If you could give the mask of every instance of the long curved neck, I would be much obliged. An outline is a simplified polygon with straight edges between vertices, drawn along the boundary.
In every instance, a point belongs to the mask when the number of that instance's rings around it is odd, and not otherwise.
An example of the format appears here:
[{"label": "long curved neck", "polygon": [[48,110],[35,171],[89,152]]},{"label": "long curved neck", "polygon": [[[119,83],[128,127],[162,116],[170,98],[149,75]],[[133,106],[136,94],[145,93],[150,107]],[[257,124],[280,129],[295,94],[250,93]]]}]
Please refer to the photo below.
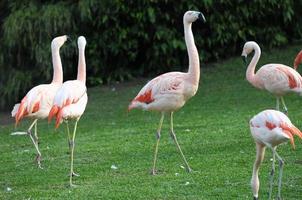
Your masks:
[{"label": "long curved neck", "polygon": [[254,46],[254,51],[255,51],[254,55],[249,65],[248,66],[246,73],[246,78],[252,85],[256,86],[255,73],[255,69],[260,57],[261,53],[260,47],[257,45]]},{"label": "long curved neck", "polygon": [[63,83],[63,77],[62,64],[60,56],[60,51],[59,53],[60,48],[54,47],[52,47],[52,56],[53,70],[54,70],[53,74],[53,78],[52,83]]},{"label": "long curved neck", "polygon": [[187,48],[187,50],[189,58],[189,68],[188,72],[190,81],[194,84],[197,85],[198,85],[200,76],[200,70],[199,57],[197,49],[195,45],[194,39],[192,31],[192,23],[190,23],[184,22],[184,28],[185,40]]},{"label": "long curved neck", "polygon": [[81,47],[80,49],[79,47],[79,52],[78,69],[77,80],[79,80],[83,82],[85,85],[86,79],[86,70],[85,53],[85,47]]},{"label": "long curved neck", "polygon": [[254,196],[255,197],[257,198],[258,197],[259,185],[259,178],[258,176],[260,165],[263,160],[265,151],[265,147],[263,145],[256,143],[256,157],[253,168],[253,172],[251,182],[252,191]]}]

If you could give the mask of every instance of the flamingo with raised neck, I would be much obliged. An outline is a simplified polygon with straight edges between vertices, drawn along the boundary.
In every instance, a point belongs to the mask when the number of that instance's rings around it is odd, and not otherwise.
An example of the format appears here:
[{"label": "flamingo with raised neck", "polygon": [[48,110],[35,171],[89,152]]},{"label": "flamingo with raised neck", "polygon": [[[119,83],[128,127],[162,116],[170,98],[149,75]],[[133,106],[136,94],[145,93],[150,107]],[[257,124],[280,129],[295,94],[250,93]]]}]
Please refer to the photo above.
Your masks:
[{"label": "flamingo with raised neck", "polygon": [[257,88],[266,90],[271,93],[276,97],[276,109],[280,111],[279,104],[280,98],[284,109],[285,113],[289,112],[285,104],[283,96],[291,92],[298,93],[300,96],[302,93],[302,77],[297,71],[292,68],[282,64],[267,64],[263,66],[255,73],[255,69],[258,62],[260,58],[261,52],[259,45],[255,41],[250,41],[245,43],[242,53],[245,63],[247,63],[246,61],[247,55],[254,51],[254,55],[250,63],[247,67],[246,78],[253,86]]},{"label": "flamingo with raised neck", "polygon": [[146,84],[132,101],[128,107],[128,111],[134,108],[151,111],[159,111],[161,114],[159,125],[156,134],[157,141],[156,143],[152,170],[151,174],[156,175],[156,163],[158,150],[158,146],[160,139],[160,134],[165,114],[170,113],[170,133],[181,155],[186,166],[187,171],[192,171],[179,145],[173,128],[173,113],[182,107],[185,103],[188,100],[196,94],[198,88],[200,75],[200,68],[198,51],[195,45],[192,29],[192,23],[199,19],[203,20],[205,23],[205,18],[201,12],[193,11],[188,11],[184,14],[183,18],[185,41],[189,58],[189,69],[187,73],[179,72],[171,72],[163,74],[153,79]]},{"label": "flamingo with raised neck", "polygon": [[[49,84],[42,84],[35,87],[31,89],[21,101],[22,102],[15,105],[12,111],[12,117],[15,117],[16,125],[25,117],[32,118],[34,120],[26,132],[15,132],[11,135],[21,135],[28,134],[32,141],[36,149],[37,153],[36,160],[40,169],[41,167],[41,153],[39,149],[38,144],[37,123],[38,119],[46,119],[51,108],[55,95],[57,91],[61,86],[63,81],[63,76],[62,65],[59,51],[61,47],[69,37],[65,35],[63,36],[57,37],[52,40],[51,44],[52,60],[54,73],[53,74],[53,81]],[[34,136],[31,131],[34,126]]]}]

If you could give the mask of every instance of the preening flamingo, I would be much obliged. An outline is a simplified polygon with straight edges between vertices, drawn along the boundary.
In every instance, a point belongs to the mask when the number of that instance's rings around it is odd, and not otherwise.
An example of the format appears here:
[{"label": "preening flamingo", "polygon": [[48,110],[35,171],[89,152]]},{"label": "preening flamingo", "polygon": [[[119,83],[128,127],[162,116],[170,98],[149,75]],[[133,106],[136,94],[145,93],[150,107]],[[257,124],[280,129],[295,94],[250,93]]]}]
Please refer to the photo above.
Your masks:
[{"label": "preening flamingo", "polygon": [[276,96],[276,109],[279,110],[279,99],[280,99],[286,113],[287,113],[287,108],[284,101],[283,96],[289,92],[293,92],[297,93],[301,95],[302,93],[302,77],[297,71],[292,68],[282,64],[267,64],[263,66],[255,73],[256,64],[259,60],[261,52],[259,45],[253,41],[246,42],[243,48],[242,55],[246,61],[247,55],[251,53],[254,49],[255,53],[250,63],[247,68],[246,75],[247,80],[255,87],[260,89],[264,89]]},{"label": "preening flamingo", "polygon": [[[68,139],[71,159],[70,174],[70,186],[74,186],[72,182],[72,176],[80,176],[74,172],[73,167],[74,148],[75,144],[75,139],[77,124],[80,118],[85,110],[88,99],[87,94],[87,89],[85,84],[86,82],[86,72],[85,51],[86,41],[85,37],[81,36],[78,39],[78,46],[79,52],[78,69],[77,80],[72,80],[64,82],[62,86],[58,91],[54,99],[53,106],[49,113],[48,120],[50,121],[56,115],[56,123],[55,127],[58,128],[60,124],[64,120],[67,126]],[[70,134],[68,122],[70,120],[75,120],[74,130],[72,137]]]},{"label": "preening flamingo", "polygon": [[194,42],[194,39],[191,27],[193,22],[194,22],[198,19],[205,21],[204,15],[200,12],[194,11],[187,11],[183,17],[185,40],[189,58],[189,69],[187,73],[179,72],[171,72],[163,74],[153,79],[146,84],[132,101],[127,110],[135,109],[134,108],[151,111],[153,110],[161,112],[161,116],[156,135],[157,140],[156,144],[153,163],[152,174],[155,175],[157,170],[155,170],[158,148],[160,138],[160,134],[165,113],[170,113],[170,133],[182,157],[188,171],[190,172],[191,169],[178,143],[173,127],[173,113],[182,107],[188,99],[194,96],[197,91],[199,83],[200,72],[199,57],[197,49]]},{"label": "preening flamingo", "polygon": [[296,71],[299,65],[302,61],[302,49],[297,55],[294,61],[294,68]]},{"label": "preening flamingo", "polygon": [[278,199],[281,199],[281,191],[282,175],[284,162],[283,160],[276,151],[277,146],[289,140],[295,149],[294,140],[294,135],[299,136],[302,140],[302,135],[301,131],[292,124],[290,120],[286,115],[281,112],[274,110],[265,110],[254,116],[250,121],[250,127],[251,133],[255,141],[256,145],[256,158],[253,169],[253,173],[251,181],[251,185],[254,198],[256,200],[258,199],[259,183],[258,173],[260,165],[264,157],[265,149],[267,147],[272,150],[273,154],[272,170],[270,174],[269,200],[271,199],[273,180],[275,169],[275,156],[279,161],[279,169],[278,192]]},{"label": "preening flamingo", "polygon": [[[18,132],[12,133],[12,135],[16,134],[17,135],[28,134],[32,141],[37,151],[37,155],[36,160],[38,164],[39,168],[41,168],[41,154],[38,145],[37,123],[38,119],[43,119],[47,118],[49,112],[52,106],[53,101],[57,90],[61,87],[63,80],[62,64],[59,51],[61,46],[64,44],[68,37],[66,35],[54,38],[51,43],[52,58],[53,68],[54,70],[52,83],[48,84],[42,84],[35,87],[31,89],[21,101],[21,103],[16,104],[13,109],[11,113],[14,118],[16,127],[20,120],[26,117],[31,118],[34,120],[26,132]],[[31,130],[34,126],[34,136]]]}]

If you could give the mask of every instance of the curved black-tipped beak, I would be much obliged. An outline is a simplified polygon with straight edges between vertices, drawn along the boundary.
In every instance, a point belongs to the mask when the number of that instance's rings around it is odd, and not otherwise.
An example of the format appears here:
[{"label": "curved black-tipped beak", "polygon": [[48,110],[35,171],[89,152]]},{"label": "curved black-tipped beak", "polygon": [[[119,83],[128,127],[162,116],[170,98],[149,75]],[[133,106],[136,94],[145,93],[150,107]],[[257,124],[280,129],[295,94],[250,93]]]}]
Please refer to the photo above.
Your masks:
[{"label": "curved black-tipped beak", "polygon": [[72,42],[71,38],[67,35],[66,36],[68,42]]},{"label": "curved black-tipped beak", "polygon": [[246,67],[247,67],[247,56],[243,55],[242,54],[242,59]]},{"label": "curved black-tipped beak", "polygon": [[204,22],[205,24],[206,20],[203,14],[200,12],[198,16],[198,19]]}]

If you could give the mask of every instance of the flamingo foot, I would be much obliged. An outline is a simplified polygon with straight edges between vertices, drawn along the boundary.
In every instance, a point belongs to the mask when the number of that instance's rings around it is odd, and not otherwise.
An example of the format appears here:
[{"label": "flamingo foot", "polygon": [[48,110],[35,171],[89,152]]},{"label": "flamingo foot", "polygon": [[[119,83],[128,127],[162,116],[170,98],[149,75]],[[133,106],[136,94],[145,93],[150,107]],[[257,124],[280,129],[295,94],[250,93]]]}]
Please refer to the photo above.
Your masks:
[{"label": "flamingo foot", "polygon": [[188,173],[192,173],[194,171],[189,167],[188,166],[187,171]]},{"label": "flamingo foot", "polygon": [[157,171],[154,169],[152,169],[150,173],[152,175],[157,175]]},{"label": "flamingo foot", "polygon": [[75,188],[79,186],[72,183],[71,183],[68,185],[72,188]]},{"label": "flamingo foot", "polygon": [[38,165],[38,168],[43,169],[43,167],[41,165],[41,155],[37,154],[37,155],[35,159]]},{"label": "flamingo foot", "polygon": [[73,177],[79,177],[80,175],[74,172],[72,172],[71,175]]}]

